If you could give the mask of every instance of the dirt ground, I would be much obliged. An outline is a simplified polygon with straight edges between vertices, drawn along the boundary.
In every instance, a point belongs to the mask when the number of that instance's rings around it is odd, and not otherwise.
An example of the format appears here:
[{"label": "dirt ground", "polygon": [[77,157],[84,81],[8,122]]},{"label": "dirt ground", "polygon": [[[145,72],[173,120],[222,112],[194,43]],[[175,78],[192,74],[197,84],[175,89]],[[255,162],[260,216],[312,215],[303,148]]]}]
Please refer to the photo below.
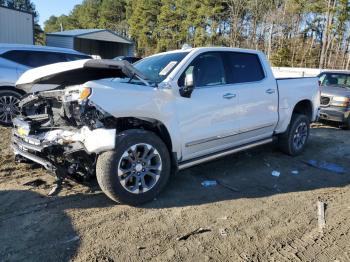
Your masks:
[{"label": "dirt ground", "polygon": [[[15,163],[9,145],[10,130],[0,127],[0,261],[209,261],[350,261],[350,132],[325,125],[315,125],[312,130],[309,144],[305,153],[295,158],[284,155],[270,145],[234,155],[181,172],[174,177],[165,191],[154,201],[138,208],[114,204],[100,191],[95,181],[89,187],[69,182],[57,197],[46,197],[54,180],[45,170],[28,165]],[[308,166],[303,161],[309,160],[325,161],[345,167],[345,174],[339,174]],[[326,226],[322,234],[318,229],[316,204],[319,199],[326,203]],[[201,187],[201,182],[207,178],[219,180],[219,185],[208,188]],[[22,185],[37,178],[46,182],[38,187]],[[182,240],[177,239],[201,227],[200,232]],[[275,170],[282,174],[278,178],[270,175]],[[300,174],[291,174],[296,169]]]}]

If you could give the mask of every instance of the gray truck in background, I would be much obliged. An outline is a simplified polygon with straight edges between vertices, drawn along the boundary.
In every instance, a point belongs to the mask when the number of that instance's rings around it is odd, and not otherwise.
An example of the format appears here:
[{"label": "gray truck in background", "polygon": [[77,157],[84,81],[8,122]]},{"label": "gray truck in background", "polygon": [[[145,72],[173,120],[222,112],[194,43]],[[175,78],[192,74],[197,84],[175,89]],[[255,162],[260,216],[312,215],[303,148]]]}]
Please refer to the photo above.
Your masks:
[{"label": "gray truck in background", "polygon": [[321,87],[321,102],[320,119],[332,121],[342,123],[344,128],[350,129],[350,72],[342,71],[324,71],[318,75]]}]

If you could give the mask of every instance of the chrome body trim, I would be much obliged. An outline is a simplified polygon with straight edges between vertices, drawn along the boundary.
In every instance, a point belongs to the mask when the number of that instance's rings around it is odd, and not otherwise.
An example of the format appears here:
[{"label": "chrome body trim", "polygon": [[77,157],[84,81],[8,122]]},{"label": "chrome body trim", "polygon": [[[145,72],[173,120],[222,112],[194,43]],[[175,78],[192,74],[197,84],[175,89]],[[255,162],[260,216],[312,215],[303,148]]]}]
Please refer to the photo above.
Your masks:
[{"label": "chrome body trim", "polygon": [[266,128],[275,126],[273,125],[265,125],[257,128],[251,129],[242,129],[241,132],[234,132],[227,134],[223,135],[219,135],[217,136],[204,139],[202,139],[190,142],[185,145],[186,147],[190,147],[214,141],[238,135],[243,134],[249,132],[251,132]]},{"label": "chrome body trim", "polygon": [[212,155],[206,156],[192,160],[189,160],[183,163],[179,163],[178,168],[180,170],[181,170],[195,166],[205,162],[211,161],[228,155],[242,151],[258,146],[266,144],[273,142],[273,138],[268,138],[270,139],[267,139],[256,142],[238,147],[224,151],[222,151]]}]

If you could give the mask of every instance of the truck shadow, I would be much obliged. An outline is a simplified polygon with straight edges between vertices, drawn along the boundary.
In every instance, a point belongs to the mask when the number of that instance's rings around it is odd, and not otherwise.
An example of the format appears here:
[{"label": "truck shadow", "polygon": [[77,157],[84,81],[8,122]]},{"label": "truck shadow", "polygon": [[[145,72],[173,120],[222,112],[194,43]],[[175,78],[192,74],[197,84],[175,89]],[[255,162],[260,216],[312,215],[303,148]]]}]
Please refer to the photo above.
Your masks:
[{"label": "truck shadow", "polygon": [[63,197],[51,198],[44,197],[31,191],[13,190],[7,191],[0,191],[1,206],[0,215],[0,261],[70,261],[80,246],[80,239],[72,224],[70,217],[65,212],[70,209],[85,209],[97,207],[106,207],[112,204],[106,200],[103,194],[90,196],[80,194]]},{"label": "truck shadow", "polygon": [[[160,196],[157,200],[143,206],[147,208],[157,208],[199,205],[214,202],[244,198],[253,198],[266,197],[278,194],[316,190],[324,188],[343,187],[350,184],[350,132],[329,127],[320,126],[315,128],[312,132],[308,146],[305,152],[297,157],[291,157],[283,154],[273,145],[269,145],[233,155],[224,158],[210,163],[203,164],[181,172],[171,181],[169,186]],[[339,174],[310,166],[305,163],[310,160],[322,161],[335,164],[344,168],[345,174]],[[216,180],[218,185],[206,188],[200,184],[206,180]],[[281,175],[277,177],[272,176],[272,171],[278,171]]]},{"label": "truck shadow", "polygon": [[[301,156],[295,157],[286,156],[271,145],[264,146],[256,149],[229,156],[219,160],[201,165],[181,172],[172,178],[167,188],[159,196],[156,200],[141,206],[140,209],[150,210],[165,208],[185,207],[202,205],[245,198],[258,198],[294,192],[310,191],[319,189],[344,187],[350,185],[350,132],[329,127],[319,126],[313,129],[307,149]],[[32,191],[10,190],[0,192],[0,261],[69,261],[74,257],[81,244],[79,233],[75,230],[68,210],[77,209],[83,212],[92,208],[98,208],[102,212],[107,207],[112,207],[117,213],[120,207],[108,199],[103,193],[91,194],[80,193],[71,195],[48,198]],[[310,160],[325,161],[343,166],[346,173],[339,174],[308,166],[304,162]],[[218,185],[206,188],[200,184],[207,179],[219,181]],[[281,173],[279,177],[271,176],[273,170]],[[98,189],[96,182],[91,185]],[[298,170],[298,174],[291,173]]]}]

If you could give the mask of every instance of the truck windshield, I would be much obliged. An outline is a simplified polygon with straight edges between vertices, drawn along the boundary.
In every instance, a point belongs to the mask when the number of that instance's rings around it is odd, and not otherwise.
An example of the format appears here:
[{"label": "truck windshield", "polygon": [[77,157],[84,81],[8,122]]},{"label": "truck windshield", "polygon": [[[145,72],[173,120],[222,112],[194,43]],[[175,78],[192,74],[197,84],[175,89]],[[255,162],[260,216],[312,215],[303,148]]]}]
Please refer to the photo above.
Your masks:
[{"label": "truck windshield", "polygon": [[150,82],[157,84],[163,81],[183,59],[187,56],[189,52],[178,52],[172,53],[162,54],[145,58],[134,64],[133,66],[141,72],[147,77]]},{"label": "truck windshield", "polygon": [[350,74],[338,73],[323,73],[325,74],[321,74],[319,78],[322,86],[324,86],[333,87],[331,86],[337,87],[350,88]]}]

